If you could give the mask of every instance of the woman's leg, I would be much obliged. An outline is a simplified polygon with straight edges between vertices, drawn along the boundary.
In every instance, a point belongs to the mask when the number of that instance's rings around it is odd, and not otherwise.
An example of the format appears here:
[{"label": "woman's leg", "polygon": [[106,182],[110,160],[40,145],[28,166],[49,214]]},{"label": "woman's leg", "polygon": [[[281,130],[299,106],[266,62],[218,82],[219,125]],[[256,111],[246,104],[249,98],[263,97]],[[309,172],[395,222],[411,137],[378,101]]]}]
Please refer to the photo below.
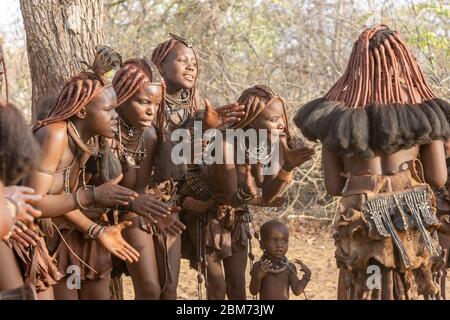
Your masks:
[{"label": "woman's leg", "polygon": [[248,251],[248,246],[244,249],[234,253],[223,261],[225,274],[226,288],[227,295],[228,299],[233,300],[245,300],[246,298],[245,276],[246,272],[247,261]]},{"label": "woman's leg", "polygon": [[220,259],[216,253],[212,253],[207,255],[207,281],[206,285],[207,293],[207,300],[225,300],[226,290],[227,290],[225,281],[224,274],[222,267],[222,263]]},{"label": "woman's leg", "polygon": [[10,290],[15,289],[20,287],[24,284],[23,277],[22,273],[13,251],[5,242],[0,240],[0,291],[6,290]]},{"label": "woman's leg", "polygon": [[[207,297],[208,300],[224,300],[226,293],[226,285],[223,271],[222,266],[222,262],[216,252],[212,252],[206,255],[207,265],[207,273],[205,287],[206,285]],[[196,219],[192,219],[184,222],[187,228],[184,232],[188,232],[189,239],[192,245],[193,250],[192,254],[198,257],[199,244],[197,240],[197,223]]]},{"label": "woman's leg", "polygon": [[349,296],[348,291],[349,289],[347,285],[347,272],[341,269],[339,269],[339,274],[337,290],[337,299],[340,300],[349,300]]},{"label": "woman's leg", "polygon": [[447,267],[447,263],[449,254],[450,244],[450,237],[440,233],[438,233],[439,243],[444,250],[445,250],[445,254],[444,256],[445,260],[445,264],[443,269],[442,270],[442,275],[439,282],[440,282],[441,296],[443,300],[446,300],[446,285]]},{"label": "woman's leg", "polygon": [[381,281],[382,281],[381,295],[381,299],[384,300],[394,300],[394,288],[393,269],[391,268],[387,268],[381,265],[382,275]]},{"label": "woman's leg", "polygon": [[51,287],[46,290],[38,293],[37,294],[38,300],[55,300],[54,292],[53,287]]},{"label": "woman's leg", "polygon": [[65,277],[58,281],[58,283],[54,286],[53,287],[54,299],[57,300],[79,300],[79,297],[77,288],[72,288],[72,286],[69,286],[67,280],[68,282],[68,277]]},{"label": "woman's leg", "polygon": [[175,236],[168,236],[167,242],[168,256],[168,262],[170,266],[172,277],[172,281],[168,282],[164,290],[161,295],[162,300],[177,300],[177,290],[180,270],[181,248],[181,236],[173,237]]},{"label": "woman's leg", "polygon": [[144,300],[159,299],[161,294],[155,250],[154,241],[153,236],[139,227],[139,219],[134,218],[132,227],[127,228],[123,231],[124,239],[140,253],[139,262],[131,263],[127,263],[128,270],[132,278],[135,294],[135,299]]},{"label": "woman's leg", "polygon": [[80,300],[110,300],[109,284],[110,286],[110,275],[104,279],[90,280],[85,281],[81,285],[81,290],[79,290],[79,296]]}]

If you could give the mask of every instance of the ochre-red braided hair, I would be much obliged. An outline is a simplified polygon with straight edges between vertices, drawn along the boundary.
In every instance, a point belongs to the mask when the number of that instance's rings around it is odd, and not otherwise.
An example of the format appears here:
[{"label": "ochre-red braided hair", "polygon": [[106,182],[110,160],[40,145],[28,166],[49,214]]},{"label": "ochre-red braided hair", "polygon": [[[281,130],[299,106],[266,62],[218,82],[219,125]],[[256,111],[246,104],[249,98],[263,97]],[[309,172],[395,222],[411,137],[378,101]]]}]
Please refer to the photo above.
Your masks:
[{"label": "ochre-red braided hair", "polygon": [[113,79],[112,83],[117,96],[117,104],[120,105],[129,99],[144,85],[150,84],[161,85],[162,91],[162,99],[156,115],[156,126],[158,129],[162,129],[164,125],[164,100],[166,89],[165,83],[155,66],[151,67],[151,62],[146,60],[145,58],[139,58],[137,59],[131,59],[126,61],[123,67],[118,70]]},{"label": "ochre-red braided hair", "polygon": [[108,46],[96,46],[96,55],[93,63],[88,70],[82,71],[68,81],[61,90],[55,102],[52,106],[44,119],[38,122],[34,129],[36,130],[43,126],[53,123],[69,119],[77,113],[80,109],[84,107],[99,93],[104,89],[112,86],[104,75],[112,69],[118,69],[122,64],[121,56]]},{"label": "ochre-red braided hair", "polygon": [[[186,45],[185,41],[181,41],[173,38],[162,43],[158,44],[156,48],[153,50],[151,59],[153,63],[157,66],[160,72],[165,59],[174,46],[179,43],[191,48],[192,49],[197,60],[196,53],[194,47],[190,44]],[[189,90],[190,96],[192,100],[192,107],[194,111],[197,111],[199,107],[199,100],[197,90],[197,86],[198,72],[197,70],[197,75],[194,82],[194,86]],[[173,37],[175,35],[170,35]]]},{"label": "ochre-red braided hair", "polygon": [[[245,128],[254,121],[259,114],[263,111],[266,106],[276,99],[277,99],[282,103],[285,126],[285,132],[290,140],[290,133],[288,123],[288,119],[286,110],[285,101],[276,93],[269,87],[265,85],[255,85],[251,87],[244,90],[238,100],[238,103],[246,106],[245,110],[247,114],[246,119],[242,119],[242,120],[233,125],[233,128]],[[262,108],[257,108],[251,112],[249,108],[249,101],[252,96],[260,98],[261,102],[264,104]]]},{"label": "ochre-red braided hair", "polygon": [[436,97],[426,82],[422,71],[411,51],[399,33],[391,30],[387,25],[378,25],[362,32],[353,47],[345,72],[332,87],[325,96],[330,100],[343,102],[347,107],[361,107],[374,102],[379,104],[406,103],[416,104]]},{"label": "ochre-red braided hair", "polygon": [[35,128],[35,130],[41,127],[49,124],[69,119],[77,113],[81,108],[85,106],[102,90],[107,87],[112,86],[109,84],[106,85],[98,75],[89,71],[83,71],[69,80],[61,90],[55,103],[50,109],[45,119],[41,121],[40,120]]}]

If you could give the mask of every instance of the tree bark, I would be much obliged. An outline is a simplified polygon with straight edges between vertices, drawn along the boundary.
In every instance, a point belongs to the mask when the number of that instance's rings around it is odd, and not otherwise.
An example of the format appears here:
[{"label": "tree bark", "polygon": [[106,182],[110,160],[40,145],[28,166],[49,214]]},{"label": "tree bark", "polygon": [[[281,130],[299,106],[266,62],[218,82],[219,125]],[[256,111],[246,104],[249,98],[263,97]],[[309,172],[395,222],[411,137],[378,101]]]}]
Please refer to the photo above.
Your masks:
[{"label": "tree bark", "polygon": [[65,81],[85,67],[81,62],[93,63],[96,45],[103,44],[104,40],[103,29],[103,0],[20,0],[20,4],[26,33],[28,57],[32,82],[32,122],[36,121],[37,111],[42,115],[43,110],[37,110],[41,102],[50,96],[57,95]]}]

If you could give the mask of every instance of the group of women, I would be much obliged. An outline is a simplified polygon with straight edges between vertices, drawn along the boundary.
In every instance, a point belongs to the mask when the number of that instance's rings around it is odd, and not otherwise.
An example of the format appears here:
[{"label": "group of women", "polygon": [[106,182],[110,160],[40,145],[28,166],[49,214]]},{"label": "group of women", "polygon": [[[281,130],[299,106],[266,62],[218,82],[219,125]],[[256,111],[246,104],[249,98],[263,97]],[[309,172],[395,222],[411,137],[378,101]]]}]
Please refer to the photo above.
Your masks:
[{"label": "group of women", "polygon": [[[267,85],[256,85],[244,90],[236,103],[214,108],[207,99],[201,100],[198,89],[198,69],[195,49],[189,40],[171,34],[170,39],[156,46],[150,58],[132,58],[123,62],[119,54],[107,47],[98,47],[94,63],[68,80],[56,96],[45,100],[48,111],[30,130],[17,108],[8,102],[8,94],[0,99],[0,244],[0,298],[32,296],[41,299],[110,299],[110,282],[124,273],[131,276],[136,299],[176,299],[181,257],[189,259],[191,267],[198,269],[199,297],[205,284],[207,299],[245,299],[247,266],[254,258],[251,252],[252,205],[274,207],[283,205],[286,199],[282,195],[292,178],[294,170],[314,155],[314,150],[304,146],[296,146],[289,130],[285,101]],[[437,243],[436,231],[445,232],[446,214],[437,220],[435,195],[445,203],[447,173],[444,143],[450,137],[449,104],[434,95],[414,57],[399,33],[382,25],[365,30],[356,41],[345,73],[325,96],[300,108],[293,120],[306,138],[321,141],[325,186],[331,195],[342,196],[341,207],[334,220],[337,264],[340,271],[338,297],[344,299],[378,298],[389,299],[414,298],[420,294],[428,298],[439,296],[438,275],[444,269],[445,249]],[[215,149],[229,154],[231,145],[244,146],[245,160],[197,164],[190,160],[180,165],[174,163],[172,151],[177,143],[172,134],[178,129],[193,130],[196,121],[202,122],[202,130],[214,129],[224,134],[227,129],[270,133],[264,153],[247,148],[247,139],[236,144],[226,139],[216,139]],[[367,286],[367,267],[377,265],[382,275],[381,287]],[[8,79],[2,54],[0,78]],[[106,71],[117,69],[112,81],[107,80]],[[268,162],[275,168],[271,173],[263,172]],[[280,151],[277,157],[267,158],[274,153],[267,149]],[[199,148],[204,152],[207,141]]]}]

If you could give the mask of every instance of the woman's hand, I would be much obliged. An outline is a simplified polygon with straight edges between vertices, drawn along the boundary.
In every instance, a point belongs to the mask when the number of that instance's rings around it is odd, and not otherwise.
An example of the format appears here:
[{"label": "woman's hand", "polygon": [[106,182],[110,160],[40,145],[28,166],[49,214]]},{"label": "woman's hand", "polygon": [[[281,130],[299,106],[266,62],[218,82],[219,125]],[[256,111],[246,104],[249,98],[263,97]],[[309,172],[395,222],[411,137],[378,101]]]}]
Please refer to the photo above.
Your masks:
[{"label": "woman's hand", "polygon": [[134,191],[117,184],[123,179],[123,174],[120,174],[119,176],[113,179],[109,182],[101,185],[95,188],[95,196],[92,202],[96,207],[105,208],[109,208],[113,207],[117,205],[122,205],[126,206],[129,202],[134,200],[138,198],[138,194]]},{"label": "woman's hand", "polygon": [[205,110],[203,119],[202,123],[204,131],[211,128],[217,128],[221,127],[226,124],[230,123],[232,124],[241,120],[241,118],[245,115],[244,106],[237,103],[222,106],[217,108],[213,108],[210,102],[205,98]]},{"label": "woman's hand", "polygon": [[[12,239],[14,240],[26,248],[30,247],[31,246],[36,246],[38,241],[39,241],[39,235],[35,232],[26,226],[25,223],[21,222],[22,221],[17,221],[12,230],[8,238],[6,239]],[[8,243],[10,247],[12,247],[11,243]]]},{"label": "woman's hand", "polygon": [[172,215],[164,218],[159,218],[161,217],[156,218],[157,220],[156,227],[164,234],[169,234],[175,237],[181,235],[184,229],[185,231],[186,227],[180,220],[179,222],[178,218],[174,215]]},{"label": "woman's hand", "polygon": [[265,104],[261,99],[260,97],[252,95],[249,96],[249,97],[241,102],[244,106],[244,109],[245,115],[241,117],[242,119],[239,124],[239,128],[243,128],[250,124],[256,117],[265,106]]},{"label": "woman's hand", "polygon": [[132,225],[132,222],[128,221],[124,221],[120,223],[115,225],[105,227],[105,229],[99,235],[97,239],[106,249],[114,255],[121,259],[130,263],[137,262],[140,256],[139,252],[124,240],[121,233],[123,229]]},{"label": "woman's hand", "polygon": [[9,198],[17,204],[18,208],[16,220],[25,223],[30,228],[35,218],[41,217],[41,212],[33,207],[32,205],[35,201],[39,201],[42,197],[36,194],[33,188],[22,186],[9,186],[4,189],[5,193],[5,197]]},{"label": "woman's hand", "polygon": [[130,209],[132,211],[138,215],[142,216],[148,219],[153,223],[158,223],[156,218],[164,219],[171,215],[175,209],[171,209],[167,204],[159,200],[154,196],[150,194],[140,194],[138,198],[132,201]]},{"label": "woman's hand", "polygon": [[301,147],[294,149],[290,149],[287,144],[287,139],[281,139],[280,141],[282,145],[284,153],[284,160],[283,169],[288,170],[286,171],[291,171],[295,168],[301,165],[312,158],[315,153],[315,150],[307,147]]}]

